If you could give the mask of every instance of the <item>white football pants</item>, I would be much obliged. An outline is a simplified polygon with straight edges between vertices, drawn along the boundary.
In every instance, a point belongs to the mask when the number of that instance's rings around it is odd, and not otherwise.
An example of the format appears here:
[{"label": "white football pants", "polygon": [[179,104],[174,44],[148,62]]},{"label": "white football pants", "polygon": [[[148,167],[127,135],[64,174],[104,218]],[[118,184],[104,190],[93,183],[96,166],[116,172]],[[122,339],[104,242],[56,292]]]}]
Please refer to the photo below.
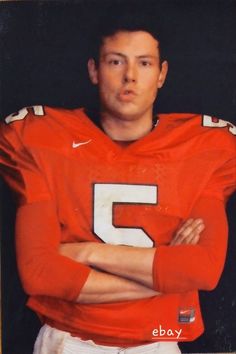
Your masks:
[{"label": "white football pants", "polygon": [[116,347],[96,345],[92,340],[85,341],[81,340],[77,337],[73,337],[67,332],[61,331],[51,327],[45,324],[41,329],[36,340],[34,348],[33,354],[179,354],[181,353],[179,348],[177,342],[159,342],[146,345],[139,346],[127,348]]}]

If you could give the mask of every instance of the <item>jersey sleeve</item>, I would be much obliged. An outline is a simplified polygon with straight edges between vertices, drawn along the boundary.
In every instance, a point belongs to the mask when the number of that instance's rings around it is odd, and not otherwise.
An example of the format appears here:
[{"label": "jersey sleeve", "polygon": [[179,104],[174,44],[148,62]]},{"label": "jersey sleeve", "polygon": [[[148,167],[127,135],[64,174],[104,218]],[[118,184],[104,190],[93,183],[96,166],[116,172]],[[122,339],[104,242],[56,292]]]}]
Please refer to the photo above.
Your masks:
[{"label": "jersey sleeve", "polygon": [[236,128],[233,124],[223,120],[206,116],[203,116],[203,129],[208,129],[205,131],[206,137],[202,143],[202,147],[204,154],[203,158],[209,159],[209,166],[206,167],[212,173],[208,176],[208,180],[201,194],[203,196],[216,198],[226,202],[229,197],[236,189]]},{"label": "jersey sleeve", "polygon": [[15,193],[17,197],[19,207],[18,208],[16,222],[16,250],[18,267],[23,287],[26,293],[33,296],[42,295],[56,297],[64,300],[75,301],[77,298],[90,272],[90,268],[84,265],[71,260],[59,254],[58,250],[61,239],[61,230],[57,215],[55,204],[53,200],[44,175],[38,166],[29,149],[25,148],[19,135],[11,125],[3,125],[0,134],[0,173]]},{"label": "jersey sleeve", "polygon": [[50,200],[50,193],[48,189],[46,181],[29,150],[25,148],[19,135],[11,125],[6,125],[2,124],[0,132],[0,173],[15,194],[17,199],[18,204],[22,205],[25,204],[43,200]]},{"label": "jersey sleeve", "polygon": [[18,267],[23,287],[27,294],[33,296],[44,295],[58,298],[69,301],[76,301],[77,298],[90,272],[90,268],[82,264],[60,255],[58,250],[61,240],[61,232],[56,210],[54,203],[51,201],[42,201],[24,205],[18,208],[16,220],[16,250]]},{"label": "jersey sleeve", "polygon": [[202,197],[195,205],[191,213],[190,217],[195,218],[203,218],[205,225],[205,229],[201,234],[199,243],[195,245],[161,246],[157,248],[154,259],[153,268],[153,280],[155,290],[165,293],[176,293],[197,290],[211,290],[215,288],[221,275],[224,265],[227,246],[227,235],[228,231],[227,224],[227,220],[223,201],[212,197]]},{"label": "jersey sleeve", "polygon": [[236,145],[235,148],[235,152],[230,153],[227,161],[219,167],[217,169],[213,174],[203,191],[202,196],[209,197],[213,197],[226,202],[231,194],[236,190]]}]

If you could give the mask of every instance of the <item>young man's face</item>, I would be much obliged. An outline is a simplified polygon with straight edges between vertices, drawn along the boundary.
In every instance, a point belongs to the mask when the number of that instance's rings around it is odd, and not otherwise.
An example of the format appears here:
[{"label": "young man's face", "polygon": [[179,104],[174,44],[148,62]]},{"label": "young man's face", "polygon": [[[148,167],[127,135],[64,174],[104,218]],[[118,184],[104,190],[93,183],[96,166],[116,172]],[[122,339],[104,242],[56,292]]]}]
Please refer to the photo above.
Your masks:
[{"label": "young man's face", "polygon": [[167,62],[160,63],[160,58],[158,46],[158,41],[147,32],[141,31],[132,32],[119,31],[115,35],[105,38],[100,49],[99,65],[96,65],[93,59],[89,60],[88,67],[91,80],[94,84],[98,84],[101,107],[102,111],[120,119],[130,120],[139,118],[149,113],[152,115],[153,104],[159,88],[164,84],[168,66]]}]

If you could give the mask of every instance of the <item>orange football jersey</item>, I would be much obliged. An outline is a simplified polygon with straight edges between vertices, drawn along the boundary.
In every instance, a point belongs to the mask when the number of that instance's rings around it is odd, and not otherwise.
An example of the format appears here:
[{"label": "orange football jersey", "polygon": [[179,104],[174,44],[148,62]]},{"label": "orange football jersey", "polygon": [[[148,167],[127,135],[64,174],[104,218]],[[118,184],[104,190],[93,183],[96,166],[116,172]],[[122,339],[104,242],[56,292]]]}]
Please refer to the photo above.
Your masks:
[{"label": "orange football jersey", "polygon": [[[1,173],[17,195],[20,207],[17,215],[28,215],[29,229],[25,229],[25,224],[18,216],[17,229],[17,258],[23,286],[29,294],[28,306],[38,313],[43,321],[59,329],[65,330],[84,339],[91,339],[98,343],[112,345],[134,345],[161,340],[190,341],[202,334],[203,326],[198,297],[198,289],[213,289],[219,278],[223,267],[227,242],[224,225],[217,230],[205,235],[198,245],[168,246],[175,232],[188,217],[210,213],[214,218],[214,210],[207,211],[209,199],[223,204],[236,187],[236,128],[231,123],[204,115],[188,114],[160,114],[158,124],[149,134],[125,147],[120,146],[112,140],[88,118],[84,109],[71,110],[34,106],[7,117],[2,125],[0,134],[1,164]],[[99,304],[79,304],[75,301],[90,272],[88,267],[58,254],[58,245],[63,242],[78,242],[89,241],[157,248],[153,269],[154,286],[163,295],[139,300]]]}]

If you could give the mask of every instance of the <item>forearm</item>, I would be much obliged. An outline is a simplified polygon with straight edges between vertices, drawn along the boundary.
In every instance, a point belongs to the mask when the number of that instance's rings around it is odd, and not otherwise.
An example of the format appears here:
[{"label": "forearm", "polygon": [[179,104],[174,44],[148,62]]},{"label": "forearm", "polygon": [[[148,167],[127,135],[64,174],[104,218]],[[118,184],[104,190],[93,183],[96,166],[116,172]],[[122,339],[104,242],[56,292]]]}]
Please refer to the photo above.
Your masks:
[{"label": "forearm", "polygon": [[180,237],[179,242],[174,239],[169,246],[159,246],[156,248],[144,248],[121,246],[98,243],[80,243],[69,245],[61,245],[61,252],[75,260],[85,264],[89,265],[134,281],[161,292],[162,293],[189,291],[200,289],[209,290],[215,287],[218,281],[222,271],[225,258],[227,242],[227,222],[223,203],[218,200],[205,198],[199,201],[192,211],[191,217],[196,220],[201,216],[206,222],[206,228],[197,242],[188,244]]},{"label": "forearm", "polygon": [[227,244],[227,222],[224,204],[220,200],[208,198],[204,198],[199,200],[191,211],[190,217],[196,220],[200,217],[202,217],[206,226],[197,244],[185,244],[183,239],[180,244],[165,246],[157,246],[157,248],[142,248],[122,246],[102,245],[95,246],[94,251],[91,252],[88,258],[89,264],[112,273],[128,278],[141,283],[162,293],[182,292],[196,290],[211,290],[216,287],[223,269],[225,259]]},{"label": "forearm", "polygon": [[[60,253],[82,263],[104,271],[108,273],[117,275],[124,278],[137,282],[150,288],[153,288],[153,269],[154,257],[156,252],[156,248],[132,247],[121,245],[114,245],[95,242],[82,242],[84,243],[62,244],[60,247]],[[199,236],[204,228],[203,220],[199,219],[189,219],[178,231],[170,244],[170,245],[174,246],[181,243],[184,244],[188,243],[195,244],[199,241]]]},{"label": "forearm", "polygon": [[40,295],[50,296],[70,301],[75,301],[88,276],[90,269],[88,266],[78,263],[73,260],[63,256],[58,253],[58,248],[61,238],[61,232],[55,208],[52,202],[47,201],[43,201],[20,207],[17,212],[16,223],[16,249],[17,263],[23,288],[27,294],[35,296]]},{"label": "forearm", "polygon": [[190,215],[194,218],[201,216],[204,220],[206,228],[202,233],[198,244],[194,245],[179,245],[174,247],[162,246],[158,247],[155,255],[154,264],[154,289],[165,293],[190,291],[195,290],[211,290],[215,288],[221,275],[224,265],[227,246],[227,236],[228,230],[224,204],[219,200],[211,198],[206,198],[198,200]]},{"label": "forearm", "polygon": [[105,244],[90,244],[90,250],[88,258],[88,264],[91,266],[96,267],[110,273],[135,281],[144,285],[150,288],[154,287],[153,286],[153,262],[156,249],[154,248],[141,248],[137,247],[121,246]]},{"label": "forearm", "polygon": [[77,299],[77,303],[103,303],[108,302],[108,303],[120,301],[125,301],[146,298],[159,295],[159,293],[153,290],[129,280],[113,275],[94,270],[92,270],[89,275],[86,282],[79,295]]}]

